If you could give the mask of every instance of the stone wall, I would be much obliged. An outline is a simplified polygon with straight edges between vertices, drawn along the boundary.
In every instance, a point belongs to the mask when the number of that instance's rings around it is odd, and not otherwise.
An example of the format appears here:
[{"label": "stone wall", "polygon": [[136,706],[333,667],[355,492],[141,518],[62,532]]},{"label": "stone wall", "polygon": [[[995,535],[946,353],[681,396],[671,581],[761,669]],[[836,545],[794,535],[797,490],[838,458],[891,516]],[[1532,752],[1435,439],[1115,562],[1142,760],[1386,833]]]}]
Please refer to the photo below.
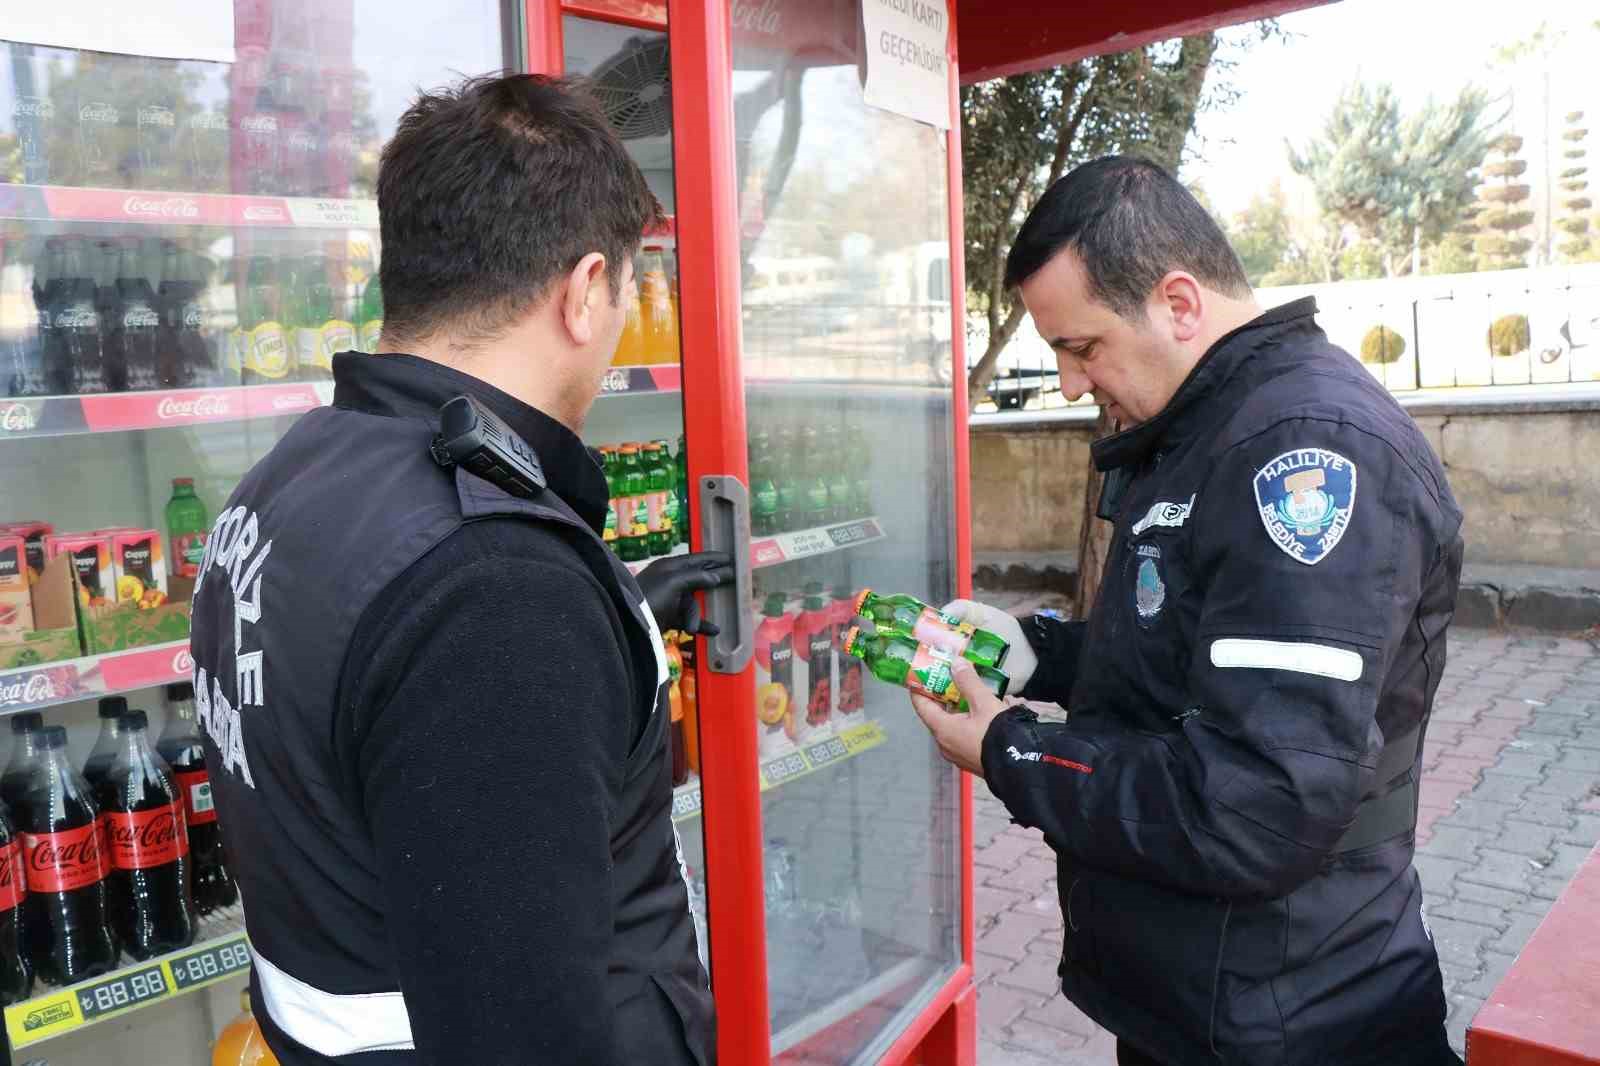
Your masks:
[{"label": "stone wall", "polygon": [[[1600,388],[1587,385],[1489,388],[1400,397],[1443,459],[1455,494],[1464,511],[1467,562],[1479,566],[1520,565],[1574,569],[1600,568]],[[975,417],[971,431],[973,549],[978,563],[1006,557],[1076,552],[1093,410]]]}]

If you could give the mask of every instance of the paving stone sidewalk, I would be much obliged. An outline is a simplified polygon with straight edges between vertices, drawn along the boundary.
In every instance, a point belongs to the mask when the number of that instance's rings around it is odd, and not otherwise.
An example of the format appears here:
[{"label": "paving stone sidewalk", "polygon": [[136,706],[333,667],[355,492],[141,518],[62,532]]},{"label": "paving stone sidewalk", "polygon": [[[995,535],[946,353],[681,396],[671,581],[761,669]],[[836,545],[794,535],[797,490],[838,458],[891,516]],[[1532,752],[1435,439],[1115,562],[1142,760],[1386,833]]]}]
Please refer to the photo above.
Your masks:
[{"label": "paving stone sidewalk", "polygon": [[[1426,740],[1417,865],[1420,871],[1451,1008],[1447,1026],[1458,1052],[1468,1023],[1600,836],[1600,642],[1463,629],[1452,633],[1449,659]],[[1011,824],[1002,805],[979,783],[975,790],[976,969],[979,987],[979,1066],[1083,1066],[1115,1062],[1114,1041],[1059,995],[1055,972],[1062,937],[1053,856],[1037,832]],[[1037,608],[1041,599],[1017,594],[992,599],[1011,609]]]}]

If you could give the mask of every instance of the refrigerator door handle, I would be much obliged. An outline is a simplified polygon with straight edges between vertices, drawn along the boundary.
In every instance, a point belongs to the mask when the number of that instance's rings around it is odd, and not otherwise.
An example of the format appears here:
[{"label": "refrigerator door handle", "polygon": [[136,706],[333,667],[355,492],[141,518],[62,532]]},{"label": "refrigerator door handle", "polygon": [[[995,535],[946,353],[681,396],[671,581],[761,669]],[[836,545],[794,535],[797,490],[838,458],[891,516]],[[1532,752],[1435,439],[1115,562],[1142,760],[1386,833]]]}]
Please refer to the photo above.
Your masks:
[{"label": "refrigerator door handle", "polygon": [[751,603],[752,594],[749,495],[745,485],[731,475],[707,475],[700,478],[699,493],[700,513],[703,525],[703,549],[729,552],[734,561],[735,582],[707,593],[707,616],[720,627],[721,632],[710,640],[709,666],[714,673],[741,674],[752,657],[754,648]]}]

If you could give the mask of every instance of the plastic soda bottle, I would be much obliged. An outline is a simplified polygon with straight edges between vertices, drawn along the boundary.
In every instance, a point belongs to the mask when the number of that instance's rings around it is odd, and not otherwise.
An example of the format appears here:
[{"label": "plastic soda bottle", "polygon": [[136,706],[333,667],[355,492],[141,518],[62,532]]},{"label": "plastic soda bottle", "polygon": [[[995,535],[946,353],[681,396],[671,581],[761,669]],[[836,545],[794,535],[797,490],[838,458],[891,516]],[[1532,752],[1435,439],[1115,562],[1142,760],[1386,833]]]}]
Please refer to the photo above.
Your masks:
[{"label": "plastic soda bottle", "polygon": [[52,329],[65,373],[64,391],[81,394],[105,393],[113,389],[113,369],[104,349],[102,333],[102,318],[96,283],[81,238],[68,236],[65,247],[62,271],[56,284],[57,299],[52,309]]},{"label": "plastic soda bottle", "polygon": [[648,557],[648,529],[645,499],[647,488],[646,477],[640,461],[639,450],[636,444],[625,444],[620,451],[619,470],[620,476],[617,499],[618,529],[618,557],[626,562],[642,561]]},{"label": "plastic soda bottle", "polygon": [[360,321],[358,339],[359,350],[371,354],[379,351],[380,339],[383,323],[383,295],[380,276],[376,268],[371,274],[362,293],[359,310]]},{"label": "plastic soda bottle", "polygon": [[676,539],[669,503],[672,499],[671,468],[666,450],[659,442],[644,445],[643,464],[646,483],[645,502],[648,556],[659,556],[669,554]]},{"label": "plastic soda bottle", "polygon": [[282,281],[273,259],[257,255],[247,262],[243,300],[239,312],[240,325],[239,354],[241,381],[245,385],[282,382],[290,378],[294,369],[295,354],[285,330]]},{"label": "plastic soda bottle", "polygon": [[198,577],[210,530],[205,504],[195,494],[193,477],[173,478],[173,493],[164,511],[169,535],[168,558],[172,576],[193,579]]},{"label": "plastic soda bottle", "polygon": [[977,664],[996,669],[1001,667],[1009,651],[1009,643],[991,632],[977,628],[938,611],[909,595],[880,595],[867,588],[857,596],[854,614],[870,619],[880,633],[894,632],[954,656],[960,655]]},{"label": "plastic soda bottle", "polygon": [[866,464],[869,456],[864,432],[858,427],[852,427],[847,435],[847,464],[851,487],[850,517],[866,517],[872,514],[871,484]]},{"label": "plastic soda bottle", "polygon": [[150,390],[162,387],[161,361],[158,345],[161,321],[155,293],[139,265],[137,243],[131,238],[119,242],[111,314],[106,340],[113,362],[122,366],[127,390]]},{"label": "plastic soda bottle", "polygon": [[[866,667],[880,680],[945,703],[954,711],[967,712],[969,707],[955,684],[952,673],[952,656],[900,633],[880,631],[875,635],[867,635],[859,626],[850,628],[844,642],[845,652],[865,662]],[[974,665],[978,675],[997,697],[1004,697],[1009,682],[1006,675],[990,667]]]},{"label": "plastic soda bottle", "polygon": [[796,446],[797,437],[792,428],[786,427],[780,429],[775,442],[775,453],[773,459],[774,476],[777,487],[777,532],[788,532],[802,527],[804,511],[802,485],[798,471],[799,459]]},{"label": "plastic soda bottle", "polygon": [[278,1066],[279,1062],[266,1043],[259,1026],[251,1013],[248,987],[240,992],[241,1013],[231,1020],[218,1036],[211,1055],[211,1066]]},{"label": "plastic soda bottle", "polygon": [[801,433],[801,469],[800,476],[803,493],[804,516],[801,523],[807,527],[817,527],[827,525],[830,516],[828,480],[825,473],[826,457],[820,438],[814,426],[807,425]]},{"label": "plastic soda bottle", "polygon": [[295,278],[294,293],[295,345],[301,380],[311,381],[332,381],[332,362],[333,355],[356,348],[355,327],[345,317],[339,306],[339,293],[329,274],[329,260],[321,254],[311,254],[304,259]]},{"label": "plastic soda bottle", "polygon": [[779,533],[779,494],[773,464],[771,441],[766,431],[759,431],[752,440],[750,460],[752,531],[755,535],[767,536]]}]

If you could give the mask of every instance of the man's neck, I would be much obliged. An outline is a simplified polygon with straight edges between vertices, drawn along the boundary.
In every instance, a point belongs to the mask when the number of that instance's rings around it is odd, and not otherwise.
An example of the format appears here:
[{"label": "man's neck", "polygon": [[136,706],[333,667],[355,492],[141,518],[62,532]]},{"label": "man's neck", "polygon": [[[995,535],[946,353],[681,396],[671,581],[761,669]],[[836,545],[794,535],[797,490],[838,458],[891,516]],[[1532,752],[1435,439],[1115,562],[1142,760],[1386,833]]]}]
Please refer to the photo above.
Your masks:
[{"label": "man's neck", "polygon": [[559,421],[575,432],[581,432],[588,405],[577,403],[570,390],[562,390],[560,366],[543,364],[530,353],[540,351],[542,346],[515,333],[509,333],[489,342],[467,344],[450,335],[440,335],[400,345],[401,349],[412,355],[435,362],[480,380]]}]

